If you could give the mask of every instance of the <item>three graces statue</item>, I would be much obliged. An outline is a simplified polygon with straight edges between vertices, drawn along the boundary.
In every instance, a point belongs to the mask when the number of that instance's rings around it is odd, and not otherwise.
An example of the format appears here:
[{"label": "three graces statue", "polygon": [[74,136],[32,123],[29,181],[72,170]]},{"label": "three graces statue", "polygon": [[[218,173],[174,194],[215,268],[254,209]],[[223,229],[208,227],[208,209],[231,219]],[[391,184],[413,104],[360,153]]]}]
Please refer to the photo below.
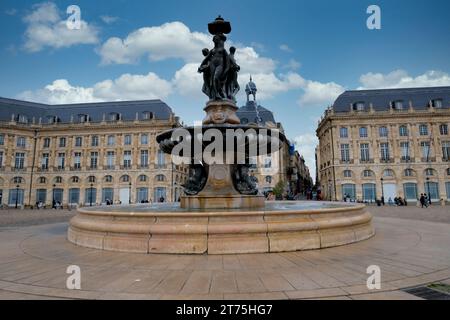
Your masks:
[{"label": "three graces statue", "polygon": [[203,78],[204,82],[202,90],[211,100],[220,100],[227,99],[235,101],[235,97],[240,89],[238,82],[238,73],[241,67],[236,63],[234,55],[236,51],[236,47],[230,47],[230,53],[228,53],[224,46],[226,39],[225,35],[232,31],[229,23],[219,16],[216,20],[208,25],[209,32],[213,35],[214,48],[210,50],[206,48],[201,51],[205,57],[197,71],[203,74]]}]

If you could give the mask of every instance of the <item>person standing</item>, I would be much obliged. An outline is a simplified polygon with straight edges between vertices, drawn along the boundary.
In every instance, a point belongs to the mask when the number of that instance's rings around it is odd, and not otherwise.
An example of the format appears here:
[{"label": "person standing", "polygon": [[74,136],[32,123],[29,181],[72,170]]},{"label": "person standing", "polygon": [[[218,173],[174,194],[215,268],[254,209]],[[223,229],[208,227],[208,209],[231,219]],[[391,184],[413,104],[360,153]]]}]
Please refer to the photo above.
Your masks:
[{"label": "person standing", "polygon": [[425,202],[425,197],[423,193],[421,193],[419,201],[420,201],[421,207],[422,208],[424,208]]}]

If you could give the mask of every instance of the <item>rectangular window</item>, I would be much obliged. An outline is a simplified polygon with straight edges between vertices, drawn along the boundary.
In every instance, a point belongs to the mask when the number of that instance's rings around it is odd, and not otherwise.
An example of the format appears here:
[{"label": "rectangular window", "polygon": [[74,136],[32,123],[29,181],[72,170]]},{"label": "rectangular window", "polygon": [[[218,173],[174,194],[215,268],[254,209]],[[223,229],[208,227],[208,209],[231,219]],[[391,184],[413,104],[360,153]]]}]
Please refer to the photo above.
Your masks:
[{"label": "rectangular window", "polygon": [[356,189],[354,184],[343,184],[342,187],[342,195],[343,199],[346,198],[353,200],[357,199],[356,198]]},{"label": "rectangular window", "polygon": [[22,189],[10,189],[9,192],[9,200],[8,202],[9,206],[15,206],[16,204],[19,206],[23,205],[24,197],[24,190]]},{"label": "rectangular window", "polygon": [[359,129],[360,135],[361,138],[365,138],[369,136],[368,135],[367,127],[362,127]]},{"label": "rectangular window", "polygon": [[343,138],[348,138],[348,131],[347,127],[341,127],[340,130],[340,137]]},{"label": "rectangular window", "polygon": [[158,155],[157,162],[159,166],[164,166],[165,164],[165,156],[163,151],[162,150],[158,150]]},{"label": "rectangular window", "polygon": [[408,130],[407,126],[403,125],[399,127],[399,135],[402,136],[408,136]]},{"label": "rectangular window", "polygon": [[65,153],[58,153],[58,169],[64,169],[65,167]]},{"label": "rectangular window", "polygon": [[417,187],[416,183],[406,183],[402,186],[404,186],[404,190],[405,198],[408,200],[416,200],[417,198]]},{"label": "rectangular window", "polygon": [[444,124],[443,124],[441,125],[440,126],[440,134],[443,135],[448,135],[448,125]]},{"label": "rectangular window", "polygon": [[82,137],[76,137],[75,140],[75,147],[82,147]]},{"label": "rectangular window", "polygon": [[363,201],[374,202],[376,198],[376,185],[371,183],[367,184],[363,184],[362,187],[362,191]]},{"label": "rectangular window", "polygon": [[131,145],[132,141],[132,136],[130,135],[125,135],[124,138],[124,144],[127,145]]},{"label": "rectangular window", "polygon": [[36,201],[37,203],[42,202],[44,205],[46,202],[47,194],[47,190],[45,189],[37,189],[36,192]]},{"label": "rectangular window", "polygon": [[74,155],[74,168],[76,169],[80,169],[81,167],[81,154],[82,156],[81,152],[75,152]]},{"label": "rectangular window", "polygon": [[0,168],[3,167],[3,151],[0,151]]},{"label": "rectangular window", "polygon": [[79,204],[80,190],[79,188],[73,188],[69,189],[69,204]]},{"label": "rectangular window", "polygon": [[429,194],[431,199],[438,200],[439,198],[439,186],[437,182],[425,182],[424,187],[426,194]]},{"label": "rectangular window", "polygon": [[447,199],[450,200],[450,182],[446,182],[445,184],[446,188],[446,191]]},{"label": "rectangular window", "polygon": [[408,160],[410,159],[409,152],[409,142],[400,142],[401,154],[401,159],[404,160]]},{"label": "rectangular window", "polygon": [[0,145],[4,145],[4,135],[2,134],[0,134]]},{"label": "rectangular window", "polygon": [[349,144],[341,144],[341,160],[346,162],[350,161]]},{"label": "rectangular window", "polygon": [[428,141],[423,141],[420,143],[422,152],[422,157],[427,159],[428,162],[428,158],[429,160],[431,150],[430,149],[430,142]]},{"label": "rectangular window", "polygon": [[24,168],[25,158],[25,153],[16,153],[15,156],[15,169],[22,169]]},{"label": "rectangular window", "polygon": [[98,163],[98,152],[91,152],[90,159],[90,168],[93,169],[97,169]]},{"label": "rectangular window", "polygon": [[43,147],[44,148],[49,148],[50,146],[50,142],[51,142],[50,138],[44,138]]},{"label": "rectangular window", "polygon": [[103,188],[102,191],[102,203],[106,203],[107,201],[107,200],[111,202],[112,203],[114,199],[114,189],[112,188]]},{"label": "rectangular window", "polygon": [[49,166],[49,153],[44,153],[42,154],[41,163],[41,168],[45,170],[47,170]]},{"label": "rectangular window", "polygon": [[17,140],[17,147],[24,148],[26,147],[26,138],[24,137],[18,137]]},{"label": "rectangular window", "polygon": [[61,137],[59,140],[59,147],[65,147],[66,145],[66,139],[65,137]]},{"label": "rectangular window", "polygon": [[420,125],[419,128],[419,134],[422,136],[428,135],[428,126],[426,125]]},{"label": "rectangular window", "polygon": [[92,136],[91,139],[91,146],[95,147],[99,145],[99,137],[95,135],[96,136]]},{"label": "rectangular window", "polygon": [[389,143],[380,143],[380,149],[381,155],[380,153],[381,159],[385,161],[390,159],[389,148]]},{"label": "rectangular window", "polygon": [[442,142],[442,154],[443,160],[450,160],[450,141],[446,141]]},{"label": "rectangular window", "polygon": [[364,143],[360,144],[361,161],[369,161],[370,158],[369,153],[369,144],[367,143]]},{"label": "rectangular window", "polygon": [[111,135],[107,137],[107,145],[109,146],[111,146],[115,145],[115,136]]},{"label": "rectangular window", "polygon": [[388,131],[387,127],[383,126],[379,128],[379,136],[382,137],[387,137],[388,135]]},{"label": "rectangular window", "polygon": [[108,151],[107,154],[107,168],[109,169],[113,169],[115,165],[115,155],[114,151]]},{"label": "rectangular window", "polygon": [[141,137],[141,144],[146,145],[148,144],[148,135],[146,134],[142,134]]},{"label": "rectangular window", "polygon": [[137,202],[140,203],[144,202],[148,200],[148,188],[138,188],[137,191]]},{"label": "rectangular window", "polygon": [[124,167],[126,168],[130,168],[131,166],[131,151],[124,151],[124,161],[123,159]]},{"label": "rectangular window", "polygon": [[85,205],[95,205],[96,203],[96,199],[97,189],[95,188],[89,188],[85,189]]},{"label": "rectangular window", "polygon": [[142,167],[147,167],[148,165],[148,150],[141,150],[140,159],[140,163]]}]

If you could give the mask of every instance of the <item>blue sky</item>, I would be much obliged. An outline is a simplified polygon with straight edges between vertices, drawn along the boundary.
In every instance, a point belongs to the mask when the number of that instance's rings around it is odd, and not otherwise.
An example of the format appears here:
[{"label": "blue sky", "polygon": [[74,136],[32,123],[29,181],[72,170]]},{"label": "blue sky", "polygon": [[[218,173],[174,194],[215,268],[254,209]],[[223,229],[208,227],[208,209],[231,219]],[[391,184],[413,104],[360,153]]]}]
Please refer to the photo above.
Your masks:
[{"label": "blue sky", "polygon": [[[251,73],[257,85],[259,103],[275,113],[276,120],[282,122],[289,138],[297,142],[300,153],[304,155],[309,165],[313,167],[314,133],[318,119],[325,109],[345,89],[450,85],[450,36],[450,1],[375,1],[353,0],[331,1],[175,1],[99,0],[43,2],[1,0],[0,5],[0,96],[52,103],[160,98],[169,104],[186,124],[202,118],[206,97],[201,94],[201,78],[195,71],[202,57],[200,48],[213,46],[207,31],[207,23],[220,14],[232,23],[232,32],[228,39],[238,48],[236,56],[241,67],[240,82],[243,88]],[[82,29],[70,32],[65,26],[66,8],[74,3],[81,8]],[[381,9],[381,30],[370,30],[366,27],[367,7],[376,3]],[[239,105],[244,104],[245,97],[241,94],[238,99]]]}]

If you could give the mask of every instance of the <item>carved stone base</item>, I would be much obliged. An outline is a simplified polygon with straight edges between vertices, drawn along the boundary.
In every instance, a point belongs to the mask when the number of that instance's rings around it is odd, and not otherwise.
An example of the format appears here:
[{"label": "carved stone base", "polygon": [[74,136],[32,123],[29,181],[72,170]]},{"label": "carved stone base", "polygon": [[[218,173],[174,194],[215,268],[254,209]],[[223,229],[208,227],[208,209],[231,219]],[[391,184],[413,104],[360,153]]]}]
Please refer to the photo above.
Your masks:
[{"label": "carved stone base", "polygon": [[213,196],[204,195],[188,196],[181,196],[181,208],[200,209],[236,209],[240,208],[244,210],[246,209],[259,208],[264,207],[265,203],[265,197],[261,195],[242,195],[237,195]]},{"label": "carved stone base", "polygon": [[209,101],[204,109],[207,114],[203,122],[204,125],[213,124],[240,124],[240,119],[237,117],[236,112],[238,108],[234,102],[230,100],[220,100],[216,101]]}]

